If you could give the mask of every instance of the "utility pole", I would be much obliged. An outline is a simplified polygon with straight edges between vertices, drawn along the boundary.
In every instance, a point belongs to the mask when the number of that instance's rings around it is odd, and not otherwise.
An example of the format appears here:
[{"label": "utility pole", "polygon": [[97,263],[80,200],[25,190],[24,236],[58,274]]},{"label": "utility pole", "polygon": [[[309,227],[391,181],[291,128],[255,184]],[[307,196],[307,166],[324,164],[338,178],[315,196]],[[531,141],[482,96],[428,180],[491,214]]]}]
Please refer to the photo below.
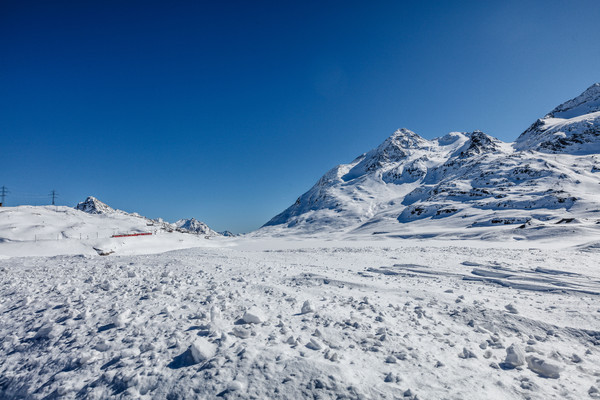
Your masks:
[{"label": "utility pole", "polygon": [[1,203],[0,201],[0,206],[2,206],[5,202],[5,198],[6,196],[9,192],[5,186],[2,186],[0,189],[0,196],[2,199]]},{"label": "utility pole", "polygon": [[52,205],[55,205],[55,198],[59,196],[58,195],[55,190],[52,190],[50,194],[52,197]]}]

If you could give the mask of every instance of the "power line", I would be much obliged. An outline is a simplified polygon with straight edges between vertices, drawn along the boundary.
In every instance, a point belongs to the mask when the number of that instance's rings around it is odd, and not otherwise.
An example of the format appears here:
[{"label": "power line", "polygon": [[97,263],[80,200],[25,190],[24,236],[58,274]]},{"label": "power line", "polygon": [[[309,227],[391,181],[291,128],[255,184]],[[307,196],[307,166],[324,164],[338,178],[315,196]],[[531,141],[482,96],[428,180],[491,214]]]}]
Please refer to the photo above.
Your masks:
[{"label": "power line", "polygon": [[2,198],[2,202],[1,200],[0,205],[3,205],[5,201],[5,198],[8,193],[10,193],[5,186],[2,186],[0,189],[1,190],[0,195]]},{"label": "power line", "polygon": [[44,195],[37,193],[31,193],[27,192],[15,191],[16,192],[11,191],[10,193],[14,196],[18,197],[37,198],[47,198],[48,196],[48,194]]},{"label": "power line", "polygon": [[52,195],[52,205],[55,205],[55,198],[59,196],[58,195],[55,190],[52,190],[50,194],[51,197]]}]

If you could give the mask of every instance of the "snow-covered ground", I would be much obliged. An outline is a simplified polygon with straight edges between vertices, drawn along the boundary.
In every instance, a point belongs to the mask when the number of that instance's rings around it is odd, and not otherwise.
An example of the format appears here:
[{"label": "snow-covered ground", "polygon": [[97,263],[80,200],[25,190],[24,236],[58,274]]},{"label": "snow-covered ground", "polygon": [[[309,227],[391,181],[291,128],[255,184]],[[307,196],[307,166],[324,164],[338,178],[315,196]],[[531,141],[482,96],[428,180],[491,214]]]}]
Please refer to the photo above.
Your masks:
[{"label": "snow-covered ground", "polygon": [[381,240],[305,240],[244,237],[220,241],[204,240],[218,247],[186,249],[151,255],[65,255],[49,257],[16,257],[0,260],[0,398],[135,398],[158,399],[191,398],[289,398],[552,399],[600,398],[600,295],[599,244],[520,242]]},{"label": "snow-covered ground", "polygon": [[[215,246],[215,242],[228,240],[215,233],[207,239],[204,232],[200,235],[191,234],[176,230],[176,226],[160,220],[152,220],[138,215],[115,210],[96,200],[99,204],[109,209],[101,213],[85,211],[63,206],[25,206],[0,208],[0,258],[19,256],[49,256],[71,254],[95,255],[100,253],[141,254],[157,253],[170,250],[194,247],[208,247]],[[134,237],[114,237],[112,235],[135,234],[138,233],[150,233],[153,235]]]}]

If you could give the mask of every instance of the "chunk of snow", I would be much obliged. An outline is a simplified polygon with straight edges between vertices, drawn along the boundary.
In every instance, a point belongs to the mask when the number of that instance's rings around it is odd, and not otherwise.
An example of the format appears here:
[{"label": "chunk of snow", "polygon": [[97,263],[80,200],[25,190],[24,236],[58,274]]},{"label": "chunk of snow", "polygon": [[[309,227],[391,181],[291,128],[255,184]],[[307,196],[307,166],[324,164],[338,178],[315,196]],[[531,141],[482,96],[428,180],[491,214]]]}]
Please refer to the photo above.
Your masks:
[{"label": "chunk of snow", "polygon": [[34,337],[34,339],[51,339],[55,337],[56,335],[56,327],[53,323],[48,323],[39,328]]},{"label": "chunk of snow", "polygon": [[256,307],[251,307],[251,308],[247,310],[244,314],[242,318],[243,321],[247,323],[251,323],[258,324],[264,322],[266,319],[264,315],[261,310],[260,310]]},{"label": "chunk of snow", "polygon": [[504,363],[507,367],[514,368],[523,365],[525,362],[525,355],[523,351],[514,343],[506,349],[507,356],[506,357]]},{"label": "chunk of snow", "polygon": [[560,377],[560,370],[558,366],[547,362],[545,360],[532,356],[527,357],[527,362],[528,368],[542,377],[556,379]]},{"label": "chunk of snow", "polygon": [[216,354],[216,346],[204,338],[200,337],[195,340],[190,347],[190,350],[193,358],[196,363],[199,363],[211,358]]},{"label": "chunk of snow", "polygon": [[126,310],[124,311],[119,313],[115,315],[112,319],[112,323],[113,323],[115,327],[123,327],[126,323],[131,313],[131,310]]},{"label": "chunk of snow", "polygon": [[215,322],[221,319],[221,310],[215,305],[213,305],[210,310],[210,318],[211,322]]},{"label": "chunk of snow", "polygon": [[314,307],[309,300],[306,300],[303,304],[302,308],[301,309],[301,313],[304,314],[310,313],[315,311],[315,309]]},{"label": "chunk of snow", "polygon": [[246,338],[250,337],[251,333],[250,330],[241,326],[237,326],[233,328],[231,333],[232,335],[242,339],[246,339]]},{"label": "chunk of snow", "polygon": [[507,304],[506,306],[505,304],[505,309],[509,312],[514,314],[518,314],[518,311],[513,304]]},{"label": "chunk of snow", "polygon": [[227,389],[230,391],[238,391],[243,390],[244,386],[240,381],[233,381],[228,384]]},{"label": "chunk of snow", "polygon": [[470,350],[465,347],[461,353],[459,353],[459,357],[462,358],[466,359],[471,358],[477,358],[476,354],[474,353]]},{"label": "chunk of snow", "polygon": [[307,348],[317,351],[322,349],[322,345],[317,341],[314,339],[310,339],[310,340],[306,345]]}]

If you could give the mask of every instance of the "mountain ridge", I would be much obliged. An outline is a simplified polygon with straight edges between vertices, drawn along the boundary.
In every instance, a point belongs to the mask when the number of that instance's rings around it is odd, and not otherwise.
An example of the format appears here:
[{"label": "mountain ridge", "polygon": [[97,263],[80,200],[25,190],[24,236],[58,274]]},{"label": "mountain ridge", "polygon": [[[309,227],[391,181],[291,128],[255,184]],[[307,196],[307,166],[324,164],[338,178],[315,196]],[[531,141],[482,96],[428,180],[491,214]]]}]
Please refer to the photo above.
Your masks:
[{"label": "mountain ridge", "polygon": [[570,219],[589,222],[586,228],[593,229],[600,216],[596,214],[600,203],[600,110],[600,84],[594,84],[579,96],[561,104],[531,126],[512,143],[505,143],[480,131],[466,132],[452,132],[442,137],[428,140],[405,128],[397,130],[375,149],[361,155],[349,164],[340,164],[329,171],[291,206],[271,219],[259,230],[259,234],[311,234],[319,232],[372,234],[383,231],[394,234],[414,227],[415,235],[436,226],[438,232],[447,231],[443,224],[457,225],[462,231],[448,234],[471,235],[492,235],[491,231],[475,228],[502,225],[517,225],[522,230],[511,235],[521,235],[531,226],[548,228],[549,222]]},{"label": "mountain ridge", "polygon": [[170,231],[176,230],[183,233],[187,233],[210,236],[226,236],[213,230],[206,224],[193,218],[187,219],[181,219],[173,223],[166,222],[162,218],[152,219],[142,216],[137,213],[130,213],[113,208],[104,203],[93,196],[88,196],[84,201],[77,204],[74,208],[85,213],[99,215],[112,215],[116,214],[138,218],[145,220],[148,226],[158,227],[163,230]]}]

